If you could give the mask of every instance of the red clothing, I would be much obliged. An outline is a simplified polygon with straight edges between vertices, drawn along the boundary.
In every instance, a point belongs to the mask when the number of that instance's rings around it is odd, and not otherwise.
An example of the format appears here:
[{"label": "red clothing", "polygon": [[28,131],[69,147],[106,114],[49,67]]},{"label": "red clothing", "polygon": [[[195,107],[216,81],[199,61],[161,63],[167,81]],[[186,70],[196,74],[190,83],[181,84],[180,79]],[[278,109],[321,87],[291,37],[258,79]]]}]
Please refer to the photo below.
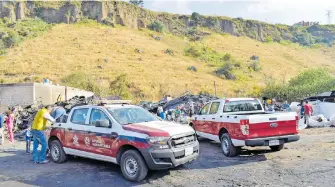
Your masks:
[{"label": "red clothing", "polygon": [[14,140],[13,130],[14,124],[14,116],[15,115],[11,114],[7,117],[6,121],[8,133],[10,142],[13,142]]},{"label": "red clothing", "polygon": [[311,115],[313,111],[312,107],[313,106],[309,104],[305,104],[304,107],[304,111],[305,115]]}]

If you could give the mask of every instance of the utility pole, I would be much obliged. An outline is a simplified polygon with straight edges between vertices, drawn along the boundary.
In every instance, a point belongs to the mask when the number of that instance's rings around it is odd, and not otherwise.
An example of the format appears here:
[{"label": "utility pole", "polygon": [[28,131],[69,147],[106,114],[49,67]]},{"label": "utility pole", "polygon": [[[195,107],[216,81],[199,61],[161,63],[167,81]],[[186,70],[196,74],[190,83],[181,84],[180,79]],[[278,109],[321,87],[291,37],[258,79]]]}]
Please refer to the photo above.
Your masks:
[{"label": "utility pole", "polygon": [[328,24],[332,24],[332,10],[325,10],[328,12],[326,13]]},{"label": "utility pole", "polygon": [[217,96],[216,87],[216,82],[214,80],[214,86],[215,92],[215,96]]}]

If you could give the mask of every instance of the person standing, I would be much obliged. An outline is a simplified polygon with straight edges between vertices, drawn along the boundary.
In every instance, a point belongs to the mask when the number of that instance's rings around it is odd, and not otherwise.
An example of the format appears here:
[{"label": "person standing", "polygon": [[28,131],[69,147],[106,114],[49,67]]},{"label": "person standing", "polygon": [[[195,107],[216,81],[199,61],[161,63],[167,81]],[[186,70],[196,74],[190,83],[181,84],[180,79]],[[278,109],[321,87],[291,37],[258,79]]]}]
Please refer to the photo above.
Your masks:
[{"label": "person standing", "polygon": [[30,150],[31,152],[30,146],[31,148],[31,142],[32,138],[31,131],[30,127],[25,130],[25,134],[24,138],[26,142],[26,153],[30,154],[31,153]]},{"label": "person standing", "polygon": [[[36,163],[44,164],[50,162],[46,159],[47,147],[47,143],[44,131],[46,128],[47,121],[54,122],[55,122],[55,120],[50,114],[52,108],[51,106],[47,106],[47,107],[42,109],[38,111],[34,119],[31,132],[33,137],[33,161]],[[41,150],[39,155],[38,151],[38,146],[41,145]]]},{"label": "person standing", "polygon": [[305,104],[303,107],[304,107],[305,125],[306,123],[308,128],[309,125],[309,120],[313,112],[313,109],[311,103],[310,105],[306,99]]},{"label": "person standing", "polygon": [[164,120],[165,118],[165,116],[164,111],[162,106],[159,106],[158,109],[158,114],[160,118]]},{"label": "person standing", "polygon": [[4,144],[4,139],[3,128],[4,116],[1,112],[0,117],[0,145]]},{"label": "person standing", "polygon": [[10,110],[8,110],[7,113],[6,121],[7,129],[9,140],[12,143],[14,143],[14,136],[13,132],[14,126],[14,115],[12,111]]}]

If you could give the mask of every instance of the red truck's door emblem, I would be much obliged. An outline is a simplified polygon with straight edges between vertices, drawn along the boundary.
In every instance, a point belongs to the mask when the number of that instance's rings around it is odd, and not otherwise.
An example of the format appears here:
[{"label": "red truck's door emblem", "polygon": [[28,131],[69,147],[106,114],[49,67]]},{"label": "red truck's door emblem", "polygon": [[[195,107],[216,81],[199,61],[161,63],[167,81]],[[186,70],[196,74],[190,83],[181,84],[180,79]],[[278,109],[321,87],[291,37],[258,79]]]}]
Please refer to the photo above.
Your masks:
[{"label": "red truck's door emblem", "polygon": [[279,125],[276,123],[272,123],[271,122],[270,127],[275,128]]},{"label": "red truck's door emblem", "polygon": [[79,145],[78,140],[78,138],[75,134],[73,137],[73,144],[75,145]]},{"label": "red truck's door emblem", "polygon": [[86,146],[90,146],[90,141],[89,137],[85,137],[85,140],[84,141]]}]

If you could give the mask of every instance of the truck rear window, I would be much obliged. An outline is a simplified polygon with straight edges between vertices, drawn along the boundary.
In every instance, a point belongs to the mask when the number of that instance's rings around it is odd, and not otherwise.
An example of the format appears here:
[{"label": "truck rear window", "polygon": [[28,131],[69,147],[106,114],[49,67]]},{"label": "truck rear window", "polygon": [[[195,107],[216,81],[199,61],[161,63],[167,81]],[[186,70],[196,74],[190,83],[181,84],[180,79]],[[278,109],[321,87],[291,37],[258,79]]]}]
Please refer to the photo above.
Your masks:
[{"label": "truck rear window", "polygon": [[261,103],[257,100],[242,100],[240,101],[232,101],[225,103],[223,111],[224,113],[235,112],[239,112],[243,111],[244,112],[253,111],[257,111],[262,110],[262,108]]}]

